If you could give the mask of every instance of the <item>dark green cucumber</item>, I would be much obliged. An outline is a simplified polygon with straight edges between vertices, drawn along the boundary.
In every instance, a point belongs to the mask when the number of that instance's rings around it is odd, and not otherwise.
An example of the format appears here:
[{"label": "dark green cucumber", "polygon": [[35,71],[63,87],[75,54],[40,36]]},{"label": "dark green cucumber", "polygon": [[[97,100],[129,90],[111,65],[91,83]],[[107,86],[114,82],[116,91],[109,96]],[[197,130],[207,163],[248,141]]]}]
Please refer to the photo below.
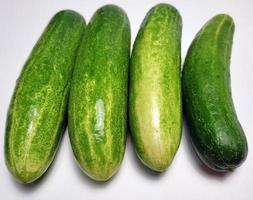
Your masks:
[{"label": "dark green cucumber", "polygon": [[70,95],[69,106],[69,135],[72,147],[75,157],[79,164],[81,169],[90,177],[95,180],[104,181],[112,177],[119,167],[124,155],[126,135],[126,112],[129,52],[130,48],[130,26],[126,13],[117,6],[108,5],[97,10],[87,27],[87,30],[84,35],[79,51],[73,76]]},{"label": "dark green cucumber", "polygon": [[247,153],[247,143],[245,135],[241,126],[237,118],[231,95],[230,80],[230,73],[229,69],[231,52],[234,29],[234,23],[231,17],[224,14],[220,14],[209,20],[196,36],[188,51],[183,70],[183,88],[184,106],[190,133],[190,137],[194,148],[200,159],[210,168],[217,171],[227,171],[236,168],[245,160]]},{"label": "dark green cucumber", "polygon": [[64,123],[64,119],[67,111],[66,107],[69,93],[70,81],[77,49],[85,26],[85,22],[82,16],[75,12],[67,9],[56,14],[52,19],[33,49],[29,58],[25,64],[17,83],[10,105],[7,118],[5,142],[5,157],[7,166],[15,178],[21,182],[26,183],[30,183],[37,179],[46,171],[53,159],[57,149]]},{"label": "dark green cucumber", "polygon": [[142,24],[134,44],[131,60],[130,75],[130,100],[129,105],[130,117],[130,126],[133,139],[137,153],[142,162],[150,168],[156,171],[162,172],[170,165],[176,153],[180,143],[181,138],[182,120],[181,86],[180,75],[181,54],[180,56],[181,34],[182,24],[180,15],[175,8],[167,4],[159,4],[151,9],[146,16]]}]

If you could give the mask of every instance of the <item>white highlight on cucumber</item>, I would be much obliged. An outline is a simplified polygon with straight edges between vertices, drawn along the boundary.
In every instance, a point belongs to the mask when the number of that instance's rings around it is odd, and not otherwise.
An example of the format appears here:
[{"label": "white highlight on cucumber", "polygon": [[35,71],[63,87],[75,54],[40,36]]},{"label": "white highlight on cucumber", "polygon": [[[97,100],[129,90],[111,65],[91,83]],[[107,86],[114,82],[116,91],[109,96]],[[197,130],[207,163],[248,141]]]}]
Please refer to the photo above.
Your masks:
[{"label": "white highlight on cucumber", "polygon": [[[38,110],[36,106],[31,105],[29,111],[29,120],[30,122],[27,131],[27,133],[26,137],[29,138],[25,140],[24,155],[23,160],[26,161],[28,157],[30,148],[31,147],[32,141],[34,137],[36,132],[35,131],[37,122],[36,124],[36,122],[38,119],[38,114],[39,114]],[[28,167],[30,166],[26,166],[26,170]]]},{"label": "white highlight on cucumber", "polygon": [[[28,134],[29,135],[35,131],[32,130],[36,127],[33,126],[36,124],[33,122],[39,120],[37,119],[38,115],[38,110],[36,106],[31,105],[30,108],[29,113],[29,117],[30,121],[27,132]],[[30,136],[28,136],[30,137],[32,136]]]},{"label": "white highlight on cucumber", "polygon": [[157,130],[159,130],[160,118],[159,113],[159,109],[158,104],[157,106],[158,101],[155,96],[153,97],[152,98],[152,104],[151,106],[153,107],[151,107],[153,115],[152,118],[153,123],[151,124],[153,124],[153,128]]},{"label": "white highlight on cucumber", "polygon": [[101,141],[103,137],[104,133],[104,124],[105,114],[104,103],[102,99],[100,99],[96,101],[95,110],[96,108],[96,116],[95,133],[95,138],[97,141]]}]

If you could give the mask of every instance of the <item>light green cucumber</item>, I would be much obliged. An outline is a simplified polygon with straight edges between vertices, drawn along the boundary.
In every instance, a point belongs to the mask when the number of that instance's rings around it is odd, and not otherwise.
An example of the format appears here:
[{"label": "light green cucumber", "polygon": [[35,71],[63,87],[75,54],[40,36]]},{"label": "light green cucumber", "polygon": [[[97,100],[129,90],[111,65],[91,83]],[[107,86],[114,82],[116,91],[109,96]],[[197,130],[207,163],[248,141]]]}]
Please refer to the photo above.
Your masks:
[{"label": "light green cucumber", "polygon": [[153,170],[160,172],[164,171],[171,163],[176,153],[180,143],[181,138],[182,116],[180,72],[181,57],[180,52],[182,23],[180,15],[174,7],[167,4],[160,4],[153,7],[146,16],[142,24],[135,41],[131,58],[130,77],[130,86],[129,117],[132,136],[137,154],[144,164]]}]

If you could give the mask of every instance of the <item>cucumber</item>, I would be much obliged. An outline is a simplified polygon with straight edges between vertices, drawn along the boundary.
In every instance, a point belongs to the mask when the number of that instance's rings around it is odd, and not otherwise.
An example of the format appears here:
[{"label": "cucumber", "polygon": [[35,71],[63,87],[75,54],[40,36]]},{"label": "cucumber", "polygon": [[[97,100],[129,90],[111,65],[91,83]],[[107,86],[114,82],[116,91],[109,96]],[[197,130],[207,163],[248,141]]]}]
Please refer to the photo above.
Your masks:
[{"label": "cucumber", "polygon": [[88,25],[80,47],[73,75],[70,94],[68,116],[70,142],[76,159],[81,169],[91,178],[98,181],[105,181],[112,177],[118,169],[124,156],[126,137],[126,123],[128,80],[128,69],[130,45],[130,27],[128,18],[125,12],[119,7],[112,5],[106,5],[96,11]]},{"label": "cucumber", "polygon": [[9,108],[6,125],[5,146],[5,158],[7,166],[9,170],[17,180],[23,183],[29,183],[35,181],[46,171],[53,159],[59,143],[64,124],[64,120],[67,110],[67,103],[69,92],[70,82],[77,50],[85,26],[85,22],[82,16],[75,12],[70,10],[65,10],[56,14],[52,19],[33,49],[17,81],[14,93]]},{"label": "cucumber", "polygon": [[180,14],[173,6],[166,4],[158,4],[151,9],[146,16],[142,24],[135,41],[131,58],[130,71],[130,86],[129,115],[130,127],[135,148],[138,155],[142,162],[152,170],[160,172],[165,171],[172,161],[176,153],[180,143],[181,138],[182,120],[182,112],[180,71],[181,57],[180,52],[182,23]]},{"label": "cucumber", "polygon": [[247,155],[247,143],[245,135],[241,126],[237,118],[236,112],[232,100],[230,84],[230,73],[229,69],[231,52],[234,29],[234,24],[233,20],[229,15],[221,14],[214,17],[206,23],[196,36],[188,51],[184,66],[182,79],[183,89],[184,106],[192,144],[198,156],[203,163],[210,168],[216,171],[229,171],[239,166],[245,159]]}]

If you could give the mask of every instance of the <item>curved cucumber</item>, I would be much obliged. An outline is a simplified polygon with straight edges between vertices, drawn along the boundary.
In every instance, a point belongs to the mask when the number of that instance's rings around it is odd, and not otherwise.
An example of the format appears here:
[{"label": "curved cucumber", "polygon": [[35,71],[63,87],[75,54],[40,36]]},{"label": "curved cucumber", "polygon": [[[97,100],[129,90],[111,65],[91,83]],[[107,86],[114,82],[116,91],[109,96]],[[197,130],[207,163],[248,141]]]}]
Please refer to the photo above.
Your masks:
[{"label": "curved cucumber", "polygon": [[181,58],[180,54],[181,36],[181,30],[182,26],[180,14],[174,7],[166,4],[159,4],[150,10],[144,20],[135,41],[131,58],[130,77],[130,103],[129,107],[130,113],[130,126],[133,139],[137,153],[142,162],[150,168],[156,171],[164,171],[170,165],[176,153],[180,143],[181,136],[182,116],[181,93],[180,68]]},{"label": "curved cucumber", "polygon": [[38,41],[25,65],[17,82],[14,94],[10,105],[7,119],[5,143],[5,155],[6,163],[10,171],[17,180],[24,183],[29,183],[39,178],[46,170],[54,158],[63,128],[70,83],[75,56],[85,25],[84,18],[74,11],[66,10],[58,13],[54,16]]},{"label": "curved cucumber", "polygon": [[183,72],[183,89],[184,105],[190,132],[190,137],[195,150],[200,159],[209,167],[217,171],[223,171],[230,170],[239,166],[246,157],[247,153],[247,143],[246,138],[236,115],[231,95],[230,82],[230,74],[229,69],[233,35],[234,31],[234,23],[231,17],[223,14],[216,16],[209,20],[196,36],[189,49],[185,62]]},{"label": "curved cucumber", "polygon": [[97,10],[87,27],[87,30],[84,35],[79,51],[73,77],[70,95],[69,106],[69,136],[74,154],[82,170],[91,178],[100,181],[104,181],[112,177],[119,167],[124,155],[126,135],[126,113],[128,74],[128,68],[130,44],[130,26],[127,16],[124,11],[117,7],[112,5],[108,5]]}]

